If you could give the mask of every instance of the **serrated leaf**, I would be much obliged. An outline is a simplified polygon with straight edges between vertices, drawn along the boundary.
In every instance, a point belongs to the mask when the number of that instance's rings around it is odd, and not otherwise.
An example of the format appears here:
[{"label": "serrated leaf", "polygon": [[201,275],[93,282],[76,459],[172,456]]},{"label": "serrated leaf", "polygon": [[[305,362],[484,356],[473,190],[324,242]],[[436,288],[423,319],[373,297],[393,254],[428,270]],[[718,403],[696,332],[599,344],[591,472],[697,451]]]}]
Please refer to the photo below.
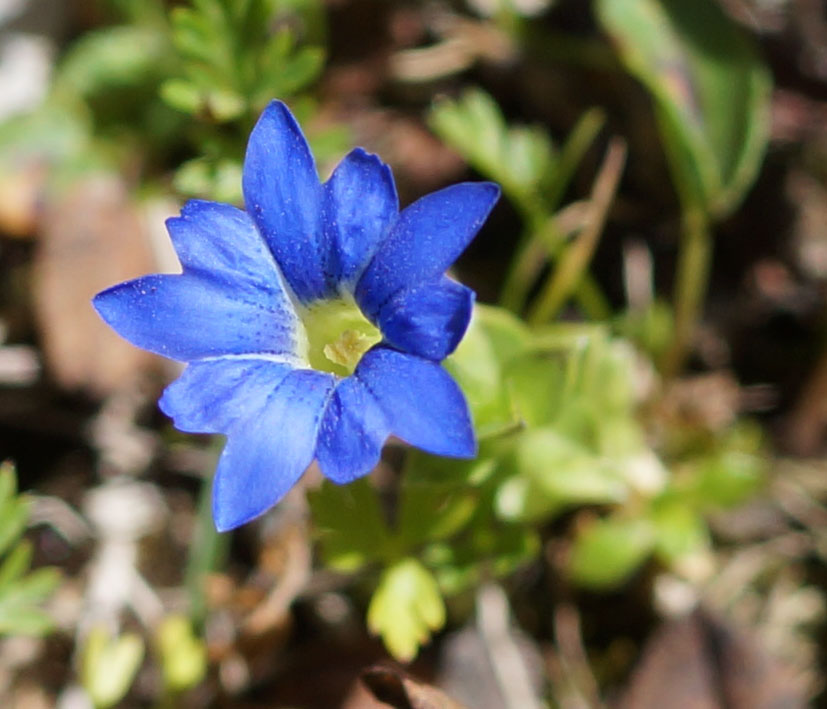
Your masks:
[{"label": "serrated leaf", "polygon": [[52,593],[60,581],[60,575],[56,569],[42,568],[8,586],[0,596],[0,634],[42,634],[51,629],[53,622],[50,617],[36,606]]},{"label": "serrated leaf", "polygon": [[272,95],[289,96],[305,88],[316,80],[321,74],[326,57],[325,51],[319,47],[303,47],[279,67],[272,68],[270,74],[264,75],[268,80],[267,86],[270,90]]},{"label": "serrated leaf", "polygon": [[188,196],[211,199],[228,203],[240,203],[242,199],[241,190],[241,165],[234,160],[228,160],[212,161],[207,159],[197,158],[186,162],[181,165],[175,175],[174,186],[181,193]]},{"label": "serrated leaf", "polygon": [[15,603],[36,603],[40,602],[51,594],[60,582],[61,576],[57,569],[50,567],[43,567],[35,570],[17,582],[10,591],[6,592],[0,599],[0,604],[7,601]]},{"label": "serrated leaf", "polygon": [[650,91],[656,103],[663,136],[680,192],[714,216],[723,217],[736,206],[757,174],[768,140],[771,81],[768,71],[748,37],[729,18],[716,0],[597,0],[597,15],[605,30],[612,36],[627,67]]},{"label": "serrated leaf", "polygon": [[189,81],[184,79],[171,79],[166,81],[161,85],[160,92],[161,98],[171,107],[188,114],[196,114],[201,110],[203,102],[201,91],[196,85]]},{"label": "serrated leaf", "polygon": [[215,30],[213,26],[205,15],[190,8],[182,7],[176,7],[171,11],[170,20],[172,27],[173,42],[180,53],[209,63],[214,58],[211,54],[215,47],[215,40],[220,38],[215,36]]},{"label": "serrated leaf", "polygon": [[71,92],[77,95],[87,96],[104,91],[112,87],[134,85],[142,82],[162,69],[162,59],[167,51],[164,38],[158,31],[144,27],[125,25],[88,32],[74,42],[61,63],[55,79],[56,90]]},{"label": "serrated leaf", "polygon": [[552,143],[542,129],[521,127],[509,128],[497,104],[492,97],[480,89],[469,89],[457,101],[445,99],[436,103],[429,114],[430,125],[443,140],[454,148],[478,171],[501,184],[506,194],[519,205],[525,207],[541,199],[538,191],[545,175],[549,173],[555,159]]},{"label": "serrated leaf", "polygon": [[18,540],[23,533],[29,516],[29,505],[27,500],[21,498],[13,497],[5,500],[0,506],[0,554],[5,553],[9,548],[13,544]]},{"label": "serrated leaf", "polygon": [[375,489],[366,479],[362,478],[344,486],[338,486],[326,480],[320,488],[309,495],[309,499],[314,525],[319,535],[322,556],[327,564],[338,571],[347,572],[355,571],[364,565],[381,557],[383,550],[383,544],[389,535]]},{"label": "serrated leaf", "polygon": [[0,503],[3,503],[15,494],[17,489],[16,472],[14,465],[8,461],[0,462]]},{"label": "serrated leaf", "polygon": [[569,573],[573,580],[583,586],[600,590],[607,590],[621,585],[638,567],[651,552],[655,543],[655,531],[650,521],[642,519],[609,518],[594,521],[579,532],[574,542],[569,563]]},{"label": "serrated leaf", "polygon": [[32,607],[14,608],[11,614],[0,608],[0,635],[42,636],[54,630],[54,619],[43,610]]},{"label": "serrated leaf", "polygon": [[415,657],[421,645],[428,641],[432,632],[441,629],[445,622],[445,607],[436,581],[431,573],[417,560],[409,558],[398,562],[385,570],[369,605],[367,620],[370,631],[380,635],[388,651],[399,661],[407,662]]},{"label": "serrated leaf", "polygon": [[31,543],[27,540],[23,540],[11,551],[3,561],[0,567],[0,598],[7,589],[9,585],[20,578],[28,569],[31,563],[33,549]]}]

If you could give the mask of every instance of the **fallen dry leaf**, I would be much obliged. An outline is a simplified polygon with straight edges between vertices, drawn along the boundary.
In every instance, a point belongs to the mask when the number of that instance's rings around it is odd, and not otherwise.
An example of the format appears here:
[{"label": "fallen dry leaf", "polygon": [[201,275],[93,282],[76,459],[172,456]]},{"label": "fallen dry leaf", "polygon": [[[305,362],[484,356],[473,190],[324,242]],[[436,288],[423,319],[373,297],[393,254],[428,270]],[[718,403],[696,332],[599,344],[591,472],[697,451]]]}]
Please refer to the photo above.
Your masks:
[{"label": "fallen dry leaf", "polygon": [[773,662],[754,639],[732,628],[722,620],[702,611],[697,611],[686,618],[667,622],[650,639],[626,691],[616,706],[620,709],[661,709],[665,707],[680,707],[684,709],[766,709],[803,707],[805,702],[783,668]]},{"label": "fallen dry leaf", "polygon": [[155,357],[134,347],[115,334],[99,317],[90,304],[91,298],[102,289],[157,269],[145,225],[123,182],[115,175],[97,175],[79,181],[46,207],[40,230],[33,280],[34,304],[48,365],[59,383],[69,389],[85,388],[98,395],[110,394],[134,380],[137,373],[153,365]]},{"label": "fallen dry leaf", "polygon": [[462,705],[450,698],[437,688],[419,681],[402,671],[389,665],[379,664],[362,671],[361,678],[376,699],[389,705],[395,709],[465,709]]}]

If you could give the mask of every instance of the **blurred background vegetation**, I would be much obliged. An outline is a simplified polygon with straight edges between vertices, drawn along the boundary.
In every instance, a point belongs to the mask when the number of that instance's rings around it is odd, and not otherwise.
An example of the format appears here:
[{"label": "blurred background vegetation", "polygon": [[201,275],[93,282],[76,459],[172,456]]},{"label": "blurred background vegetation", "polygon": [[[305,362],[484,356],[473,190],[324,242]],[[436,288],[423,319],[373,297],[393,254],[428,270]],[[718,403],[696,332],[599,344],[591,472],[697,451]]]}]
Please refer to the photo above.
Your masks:
[{"label": "blurred background vegetation", "polygon": [[[818,0],[32,0],[0,0],[0,460],[0,639],[0,705],[14,707],[469,707],[474,709],[827,706],[827,25],[827,6]],[[504,197],[454,274],[478,292],[479,306],[466,339],[446,364],[468,396],[481,445],[475,462],[445,461],[391,443],[371,477],[340,489],[313,471],[267,516],[232,535],[215,535],[209,513],[209,480],[221,442],[177,433],[154,405],[177,366],[132,348],[108,330],[88,305],[93,293],[130,277],[178,268],[162,224],[191,196],[240,203],[241,160],[254,119],[272,97],[288,101],[309,136],[323,179],[354,144],[379,154],[394,170],[403,204],[459,179],[491,179],[502,185]]]}]

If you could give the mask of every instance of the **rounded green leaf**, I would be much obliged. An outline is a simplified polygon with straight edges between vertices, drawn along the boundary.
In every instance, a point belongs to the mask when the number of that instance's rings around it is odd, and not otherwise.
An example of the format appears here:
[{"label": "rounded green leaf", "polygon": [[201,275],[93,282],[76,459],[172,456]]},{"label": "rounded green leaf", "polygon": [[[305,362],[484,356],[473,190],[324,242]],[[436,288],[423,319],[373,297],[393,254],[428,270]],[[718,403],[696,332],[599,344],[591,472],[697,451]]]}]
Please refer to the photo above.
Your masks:
[{"label": "rounded green leaf", "polygon": [[581,531],[574,543],[569,564],[569,572],[573,580],[578,584],[595,589],[606,590],[619,586],[627,579],[652,551],[655,543],[655,533],[653,525],[648,520],[611,518],[596,521]]}]

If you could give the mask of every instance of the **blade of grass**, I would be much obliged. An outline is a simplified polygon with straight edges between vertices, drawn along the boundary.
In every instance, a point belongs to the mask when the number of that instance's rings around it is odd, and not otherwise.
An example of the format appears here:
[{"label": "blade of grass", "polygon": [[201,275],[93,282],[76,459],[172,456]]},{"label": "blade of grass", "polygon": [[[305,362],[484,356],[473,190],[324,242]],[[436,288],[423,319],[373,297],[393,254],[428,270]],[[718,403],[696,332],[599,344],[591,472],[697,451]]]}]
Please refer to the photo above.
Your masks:
[{"label": "blade of grass", "polygon": [[558,260],[556,266],[547,279],[529,313],[528,322],[535,325],[551,320],[572,294],[577,292],[578,285],[582,283],[605,223],[609,208],[614,198],[625,162],[626,154],[625,142],[615,137],[610,144],[605,158],[594,184],[591,200],[592,212],[587,226],[571,245],[567,247]]}]

